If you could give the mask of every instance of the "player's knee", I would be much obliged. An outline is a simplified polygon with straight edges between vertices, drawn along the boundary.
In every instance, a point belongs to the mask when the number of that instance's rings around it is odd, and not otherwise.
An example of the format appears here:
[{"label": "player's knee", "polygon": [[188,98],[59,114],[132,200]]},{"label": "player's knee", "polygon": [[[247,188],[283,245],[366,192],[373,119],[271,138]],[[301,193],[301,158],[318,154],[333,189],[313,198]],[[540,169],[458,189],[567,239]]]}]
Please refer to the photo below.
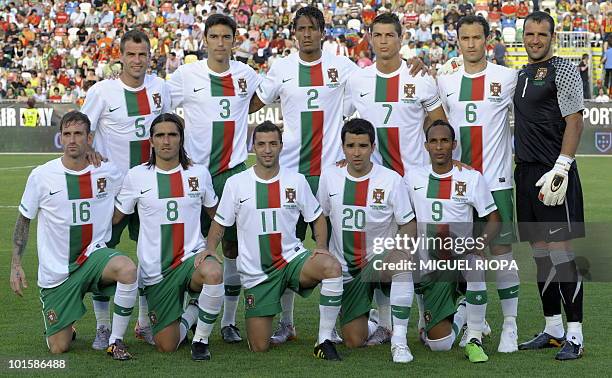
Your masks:
[{"label": "player's knee", "polygon": [[68,341],[56,341],[52,342],[48,341],[48,345],[50,353],[53,354],[59,354],[64,353],[68,351],[70,347],[70,342]]},{"label": "player's knee", "polygon": [[366,338],[360,335],[350,334],[343,334],[344,343],[346,347],[351,348],[357,348],[365,346]]},{"label": "player's knee", "polygon": [[328,257],[325,261],[324,266],[324,270],[325,278],[331,278],[340,277],[342,274],[341,266],[339,262],[334,258],[332,257]]},{"label": "player's knee", "polygon": [[128,284],[136,282],[137,278],[137,268],[130,258],[126,258],[124,263],[121,267],[118,272],[118,277],[117,281],[122,282],[120,283]]},{"label": "player's knee", "polygon": [[223,275],[221,267],[215,260],[213,264],[213,262],[209,260],[207,263],[200,265],[199,270],[202,277],[204,283],[209,285],[214,284],[219,284],[223,282]]},{"label": "player's knee", "polygon": [[155,342],[156,348],[159,352],[164,353],[170,353],[176,351],[178,342],[174,341],[165,340],[161,340],[155,339]]},{"label": "player's knee", "polygon": [[249,346],[251,351],[256,353],[265,352],[269,350],[269,345],[270,345],[268,340],[249,340]]}]

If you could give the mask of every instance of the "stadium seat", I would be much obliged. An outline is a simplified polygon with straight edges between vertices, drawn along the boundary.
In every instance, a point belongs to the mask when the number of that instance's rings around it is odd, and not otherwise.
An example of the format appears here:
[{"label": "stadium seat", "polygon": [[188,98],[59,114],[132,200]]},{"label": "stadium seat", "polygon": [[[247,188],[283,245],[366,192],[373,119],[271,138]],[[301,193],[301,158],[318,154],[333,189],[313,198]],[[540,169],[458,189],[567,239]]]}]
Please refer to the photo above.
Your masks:
[{"label": "stadium seat", "polygon": [[502,30],[502,32],[503,38],[506,43],[514,43],[516,40],[516,29],[508,27],[507,27]]}]

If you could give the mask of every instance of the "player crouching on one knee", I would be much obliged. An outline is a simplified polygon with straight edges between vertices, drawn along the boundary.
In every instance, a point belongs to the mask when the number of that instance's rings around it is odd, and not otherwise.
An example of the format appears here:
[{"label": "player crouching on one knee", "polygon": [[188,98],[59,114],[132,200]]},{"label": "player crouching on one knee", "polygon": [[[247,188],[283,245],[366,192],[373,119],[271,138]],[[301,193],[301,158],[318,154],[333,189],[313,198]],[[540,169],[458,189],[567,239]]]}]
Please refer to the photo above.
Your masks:
[{"label": "player crouching on one knee", "polygon": [[[223,302],[222,268],[213,251],[205,252],[206,242],[201,232],[199,220],[203,206],[210,216],[214,215],[217,198],[213,190],[211,176],[204,166],[191,163],[184,149],[184,124],[182,118],[170,113],[163,113],[152,121],[150,133],[152,150],[149,162],[129,170],[115,204],[114,223],[118,223],[125,215],[133,213],[137,206],[140,217],[140,226],[137,249],[140,271],[149,308],[149,314],[156,347],[161,352],[174,352],[197,320],[197,324],[191,347],[192,360],[209,360],[211,356],[209,348],[209,338]],[[192,298],[187,307],[183,307],[185,292]]]},{"label": "player crouching on one knee", "polygon": [[131,358],[123,341],[137,295],[136,266],[130,259],[114,249],[106,248],[105,241],[110,239],[114,198],[121,186],[121,172],[112,163],[104,163],[97,167],[91,166],[86,157],[93,139],[90,131],[91,123],[86,115],[75,110],[64,115],[60,123],[60,136],[64,151],[62,157],[50,161],[34,169],[30,175],[19,208],[20,213],[15,228],[13,254],[11,268],[11,287],[17,295],[22,296],[27,283],[21,261],[27,243],[30,221],[38,215],[37,247],[39,258],[38,284],[43,311],[47,344],[52,354],[67,352],[75,335],[73,324],[85,314],[83,299],[87,292],[114,296],[114,312],[108,352],[116,360],[126,360]]}]

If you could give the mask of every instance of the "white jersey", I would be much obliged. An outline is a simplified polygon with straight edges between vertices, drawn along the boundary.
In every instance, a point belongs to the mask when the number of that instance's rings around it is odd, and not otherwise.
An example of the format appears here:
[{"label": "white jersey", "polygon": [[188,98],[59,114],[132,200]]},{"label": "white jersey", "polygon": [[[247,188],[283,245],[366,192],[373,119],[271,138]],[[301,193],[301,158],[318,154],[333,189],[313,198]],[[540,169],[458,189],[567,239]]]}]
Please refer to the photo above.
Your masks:
[{"label": "white jersey", "polygon": [[245,161],[247,156],[248,111],[251,98],[262,79],[252,68],[238,61],[230,61],[230,69],[222,73],[216,73],[209,68],[205,59],[180,66],[171,76],[167,83],[172,97],[172,108],[183,106],[185,121],[185,149],[191,159],[197,163],[207,166],[213,177]]},{"label": "white jersey", "polygon": [[415,217],[408,194],[408,188],[397,173],[380,165],[374,164],[371,171],[363,177],[355,178],[350,175],[346,167],[342,168],[334,166],[325,169],[321,177],[317,195],[324,214],[330,218],[332,235],[330,245],[330,250],[342,265],[344,280],[350,282],[374,256],[373,243],[375,238],[393,238],[397,233],[398,226],[408,223]]},{"label": "white jersey", "polygon": [[148,161],[151,149],[149,135],[151,122],[161,113],[169,112],[171,108],[170,98],[163,79],[152,75],[146,75],[143,85],[138,88],[132,88],[126,85],[119,79],[108,79],[97,83],[88,90],[86,99],[81,111],[89,117],[92,131],[95,131],[94,148],[121,169],[124,175],[128,169]]},{"label": "white jersey", "polygon": [[233,176],[227,180],[215,217],[215,221],[226,227],[236,224],[239,250],[237,265],[244,288],[251,288],[266,280],[269,273],[282,268],[303,252],[305,248],[295,234],[300,213],[306,222],[312,222],[320,216],[321,210],[304,176],[282,167],[277,176],[269,180],[259,178],[252,167],[247,170]]},{"label": "white jersey", "polygon": [[457,146],[453,153],[453,158],[470,165],[483,174],[490,189],[494,191],[504,189],[512,188],[512,138],[508,116],[515,90],[517,78],[517,71],[498,65],[488,63],[485,70],[477,74],[467,74],[463,67],[455,73],[439,77],[438,81],[440,94],[446,108],[449,120],[456,132]]},{"label": "white jersey", "polygon": [[181,165],[171,170],[167,171],[145,165],[141,165],[131,169],[126,176],[115,205],[123,214],[132,214],[137,205],[140,221],[137,251],[139,262],[139,277],[147,287],[161,281],[165,275],[206,246],[200,227],[200,215],[203,207],[214,207],[217,203],[217,198],[213,189],[211,176],[203,165],[193,165],[184,170]]},{"label": "white jersey", "polygon": [[270,104],[280,97],[284,125],[283,140],[283,149],[280,156],[280,165],[286,168],[308,176],[320,176],[322,167],[334,164],[343,157],[340,140],[344,95],[346,82],[359,68],[346,57],[332,55],[325,52],[319,60],[312,62],[301,61],[297,52],[274,62],[265,79],[257,91],[258,97],[266,104]]},{"label": "white jersey", "polygon": [[34,219],[38,213],[37,236],[37,244],[39,265],[38,274],[38,286],[42,288],[56,287],[66,280],[70,274],[80,267],[95,250],[105,247],[111,236],[111,226],[114,198],[121,186],[122,173],[113,163],[103,163],[98,169],[90,165],[82,171],[71,171],[62,164],[61,158],[56,158],[34,169],[29,176],[19,207],[20,214],[29,219]]},{"label": "white jersey", "polygon": [[397,172],[403,177],[410,167],[421,166],[429,163],[429,157],[424,147],[425,137],[423,129],[423,124],[428,112],[442,106],[434,79],[428,75],[412,77],[409,72],[409,68],[403,63],[398,70],[390,74],[381,73],[376,69],[376,65],[372,65],[353,74],[347,85],[347,93],[350,97],[350,103],[344,108],[348,116],[356,109],[360,117],[365,119],[372,123],[376,130],[376,141],[377,147],[373,157],[373,161]]}]

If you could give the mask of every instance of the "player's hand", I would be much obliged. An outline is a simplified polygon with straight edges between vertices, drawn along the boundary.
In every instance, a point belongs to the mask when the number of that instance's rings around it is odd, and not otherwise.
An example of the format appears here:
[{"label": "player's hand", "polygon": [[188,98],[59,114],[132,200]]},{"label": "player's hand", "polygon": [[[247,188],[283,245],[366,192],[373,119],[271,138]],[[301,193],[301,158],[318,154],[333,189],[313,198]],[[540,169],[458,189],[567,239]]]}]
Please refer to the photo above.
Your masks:
[{"label": "player's hand", "polygon": [[414,77],[420,72],[421,76],[425,76],[428,72],[428,69],[424,62],[419,58],[418,57],[414,57],[412,58],[406,62],[407,65],[410,70],[410,75]]},{"label": "player's hand", "polygon": [[86,153],[86,157],[87,161],[95,167],[99,167],[104,160],[104,162],[108,161],[108,159],[100,154],[100,153],[96,151],[91,147],[90,147],[88,151]]},{"label": "player's hand", "polygon": [[221,262],[214,251],[206,250],[201,250],[196,256],[194,262],[194,268],[196,268],[197,269],[200,264],[204,262],[207,257],[210,256],[214,257],[220,264]]},{"label": "player's hand", "polygon": [[541,187],[538,197],[539,200],[547,206],[554,206],[564,204],[568,183],[568,175],[573,159],[563,155],[559,155],[553,168],[542,176],[535,185],[537,187]]},{"label": "player's hand", "polygon": [[454,167],[455,167],[460,171],[465,168],[467,170],[472,170],[473,168],[469,165],[458,160],[454,160],[453,158],[452,163]]},{"label": "player's hand", "polygon": [[337,166],[335,167],[344,168],[348,164],[346,159],[342,159],[338,161],[337,161],[335,165]]},{"label": "player's hand", "polygon": [[444,75],[451,74],[457,71],[463,64],[463,57],[461,56],[459,57],[455,57],[450,59],[443,65],[438,69],[437,74],[438,75]]},{"label": "player's hand", "polygon": [[12,264],[11,268],[10,281],[11,288],[15,293],[15,294],[19,296],[23,296],[23,289],[28,287],[27,281],[23,270],[21,264]]}]

